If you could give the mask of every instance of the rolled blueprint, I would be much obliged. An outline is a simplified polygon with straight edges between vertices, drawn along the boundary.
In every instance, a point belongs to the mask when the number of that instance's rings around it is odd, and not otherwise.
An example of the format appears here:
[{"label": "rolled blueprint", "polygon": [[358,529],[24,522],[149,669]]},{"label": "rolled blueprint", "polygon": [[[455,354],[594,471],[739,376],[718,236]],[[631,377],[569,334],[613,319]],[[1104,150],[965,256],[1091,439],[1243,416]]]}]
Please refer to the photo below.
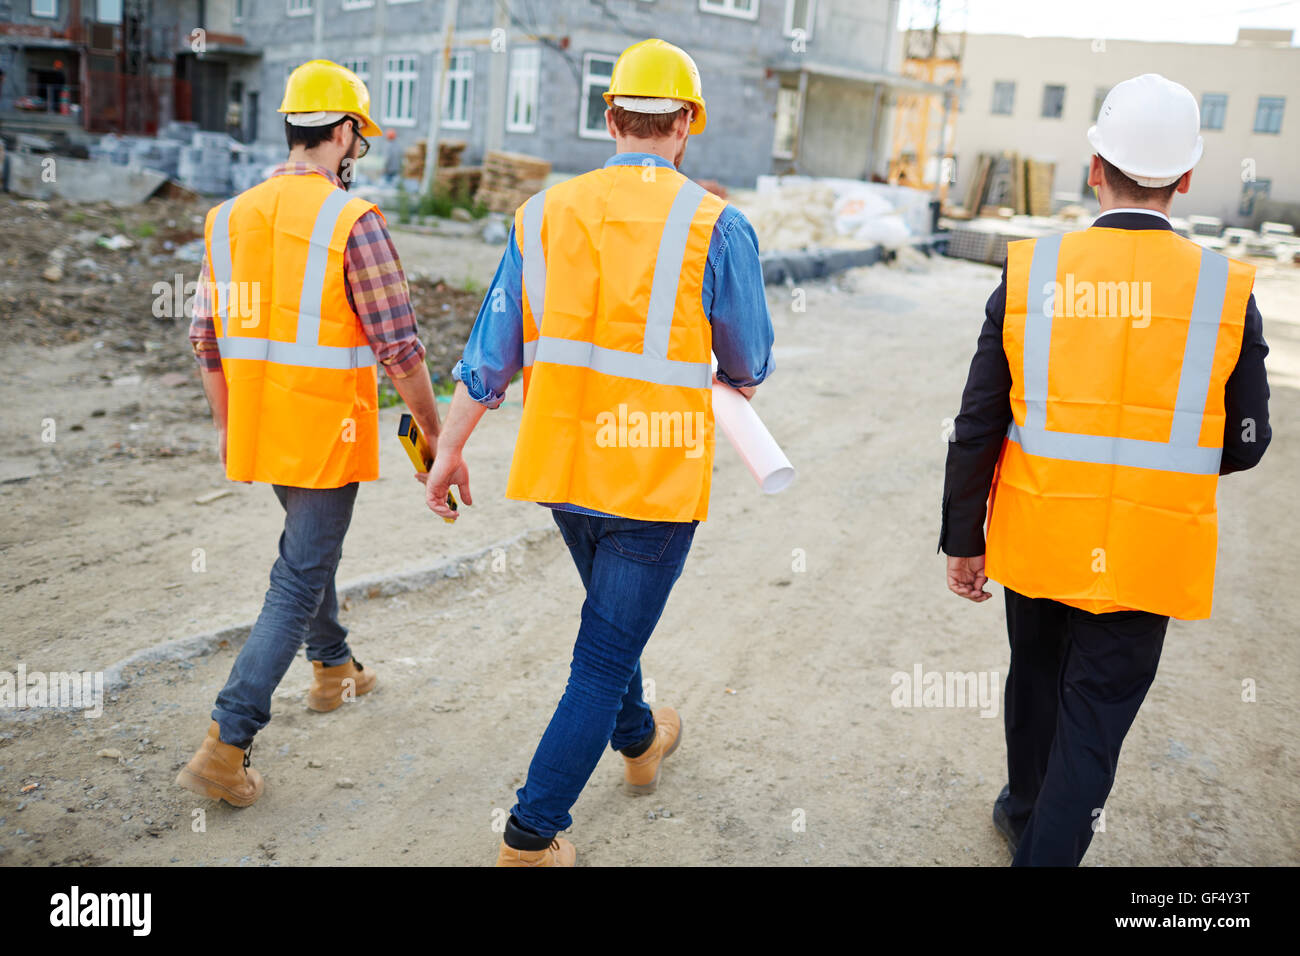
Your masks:
[{"label": "rolled blueprint", "polygon": [[713,410],[715,419],[752,474],[764,493],[775,494],[785,489],[795,478],[795,470],[749,402],[739,391],[715,380],[712,385]]}]

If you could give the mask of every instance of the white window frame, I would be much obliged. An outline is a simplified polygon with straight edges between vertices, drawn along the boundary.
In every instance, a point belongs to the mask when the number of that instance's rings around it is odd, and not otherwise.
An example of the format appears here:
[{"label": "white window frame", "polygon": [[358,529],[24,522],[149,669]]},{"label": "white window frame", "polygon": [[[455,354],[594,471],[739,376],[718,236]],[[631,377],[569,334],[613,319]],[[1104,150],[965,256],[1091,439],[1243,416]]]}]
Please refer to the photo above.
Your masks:
[{"label": "white window frame", "polygon": [[342,9],[346,11],[372,8],[374,4],[374,0],[342,0]]},{"label": "white window frame", "polygon": [[290,17],[300,17],[309,15],[313,13],[313,0],[286,0],[286,14]]},{"label": "white window frame", "polygon": [[[401,127],[412,127],[416,125],[419,83],[419,55],[415,53],[389,55],[385,57],[383,79],[383,104],[384,124]],[[389,111],[392,104],[391,92],[395,88],[394,84],[409,84],[409,96],[405,104],[408,115],[395,115]]]},{"label": "white window frame", "polygon": [[742,0],[699,0],[699,11],[753,21],[758,17],[760,0],[752,0],[752,10],[747,11],[737,8],[736,4]]},{"label": "white window frame", "polygon": [[[472,48],[457,48],[452,50],[442,81],[443,94],[440,127],[447,129],[468,130],[471,126],[473,112],[474,76],[474,52]],[[457,101],[452,96],[454,84],[465,83],[465,93],[463,101],[464,115],[457,117],[451,109]]]},{"label": "white window frame", "polygon": [[[535,133],[537,128],[537,113],[539,97],[540,63],[541,46],[512,47],[510,52],[509,75],[507,87],[506,118],[506,131],[516,133]],[[527,112],[530,118],[525,121],[518,118],[515,111],[515,98],[517,92],[522,93],[524,103],[531,107]],[[522,66],[518,65],[516,57],[528,54],[532,63]]]},{"label": "white window frame", "polygon": [[31,0],[31,15],[37,17],[49,18],[53,19],[58,17],[58,0]]},{"label": "white window frame", "polygon": [[[369,87],[370,77],[370,55],[360,55],[342,58],[337,62],[354,73]],[[418,78],[418,64],[416,72]]]},{"label": "white window frame", "polygon": [[608,141],[612,139],[604,123],[599,129],[588,129],[588,108],[590,99],[589,88],[592,82],[602,83],[607,90],[611,77],[608,75],[591,73],[591,63],[595,60],[609,60],[611,72],[617,58],[618,54],[586,53],[583,60],[583,68],[582,87],[580,97],[579,124],[578,130],[579,138]]},{"label": "white window frame", "polygon": [[[807,0],[806,26],[798,28],[804,31],[804,39],[811,40],[813,35],[813,28],[815,20],[817,0]],[[784,35],[788,38],[793,38],[795,27],[793,22],[794,10],[797,0],[787,0],[784,25]]]}]

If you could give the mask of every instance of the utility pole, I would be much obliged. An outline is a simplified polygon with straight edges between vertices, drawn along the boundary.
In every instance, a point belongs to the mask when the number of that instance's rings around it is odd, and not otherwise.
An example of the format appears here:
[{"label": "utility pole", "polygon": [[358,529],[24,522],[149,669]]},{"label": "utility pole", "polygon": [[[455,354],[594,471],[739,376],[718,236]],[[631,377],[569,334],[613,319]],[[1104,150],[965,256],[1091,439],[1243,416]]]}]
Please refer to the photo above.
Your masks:
[{"label": "utility pole", "polygon": [[421,195],[431,192],[435,183],[439,150],[439,135],[447,73],[448,74],[458,8],[458,0],[445,0],[442,32],[444,40],[441,66],[434,80],[434,88],[430,98],[431,106],[429,131],[426,141],[426,150],[423,176],[421,182]]}]

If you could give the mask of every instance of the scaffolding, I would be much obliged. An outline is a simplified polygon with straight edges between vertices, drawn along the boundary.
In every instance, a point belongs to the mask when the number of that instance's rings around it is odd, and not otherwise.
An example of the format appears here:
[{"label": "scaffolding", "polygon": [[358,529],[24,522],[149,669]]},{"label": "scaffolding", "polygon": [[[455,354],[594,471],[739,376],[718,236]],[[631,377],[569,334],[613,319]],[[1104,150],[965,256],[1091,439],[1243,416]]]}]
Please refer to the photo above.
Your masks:
[{"label": "scaffolding", "polygon": [[932,24],[926,29],[909,28],[903,35],[903,59],[900,71],[903,76],[946,89],[945,93],[901,91],[896,96],[891,154],[888,176],[889,182],[932,191],[941,202],[946,202],[948,187],[955,178],[954,150],[957,114],[962,87],[962,61],[966,37],[964,29],[956,33],[942,33],[940,29],[940,1],[936,0]]}]

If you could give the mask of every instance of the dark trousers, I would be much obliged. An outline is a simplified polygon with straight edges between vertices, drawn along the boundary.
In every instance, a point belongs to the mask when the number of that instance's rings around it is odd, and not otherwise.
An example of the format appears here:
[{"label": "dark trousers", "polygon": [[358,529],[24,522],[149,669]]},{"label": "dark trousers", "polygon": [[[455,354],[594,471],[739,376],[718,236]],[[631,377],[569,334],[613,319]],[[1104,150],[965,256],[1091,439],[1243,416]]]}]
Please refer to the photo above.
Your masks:
[{"label": "dark trousers", "polygon": [[1005,588],[1006,614],[1011,651],[1004,703],[1010,794],[1006,807],[1013,829],[1024,829],[1012,865],[1077,866],[1089,846],[1099,814],[1112,787],[1121,746],[1154,679],[1169,618],[1139,610],[1093,614],[1047,599],[1032,599]]}]

